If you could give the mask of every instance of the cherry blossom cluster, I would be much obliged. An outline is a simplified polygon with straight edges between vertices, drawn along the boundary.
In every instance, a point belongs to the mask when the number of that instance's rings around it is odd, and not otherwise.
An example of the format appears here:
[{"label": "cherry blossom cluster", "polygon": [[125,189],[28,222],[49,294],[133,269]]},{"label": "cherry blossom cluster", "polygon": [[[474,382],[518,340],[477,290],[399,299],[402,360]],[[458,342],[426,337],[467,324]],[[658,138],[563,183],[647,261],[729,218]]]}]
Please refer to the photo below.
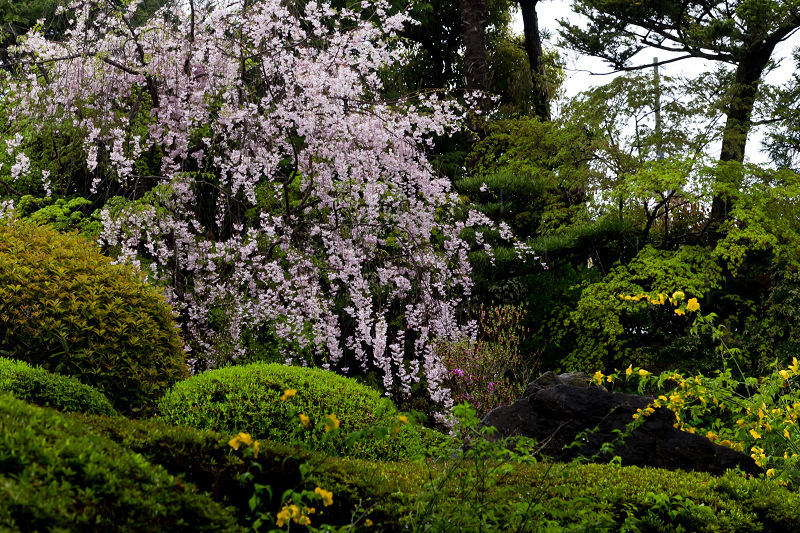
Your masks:
[{"label": "cherry blossom cluster", "polygon": [[[335,9],[323,2],[297,5],[281,0],[236,1],[205,9],[188,0],[162,9],[144,23],[134,24],[138,1],[122,9],[79,0],[67,7],[71,25],[62,40],[52,41],[34,28],[15,50],[24,72],[7,94],[16,101],[14,119],[63,121],[80,134],[87,170],[95,175],[94,188],[109,174],[129,193],[110,200],[103,213],[103,243],[119,251],[121,261],[139,263],[163,287],[182,320],[193,360],[199,364],[222,334],[241,352],[243,331],[270,331],[294,347],[313,350],[333,369],[348,372],[375,370],[383,375],[385,390],[408,395],[413,384],[424,378],[432,399],[448,408],[447,370],[434,349],[437,342],[456,341],[474,333],[474,324],[459,324],[456,312],[471,292],[469,245],[459,236],[464,227],[489,224],[485,218],[473,212],[466,222],[455,217],[458,200],[448,181],[436,175],[424,152],[434,137],[457,129],[465,112],[451,100],[432,94],[389,103],[381,101],[381,69],[391,68],[403,54],[396,35],[409,18],[404,14],[389,15],[386,1],[368,0],[350,9]],[[15,173],[28,172],[26,156],[19,153]],[[156,154],[159,168],[141,174]],[[210,318],[223,309],[225,320]]]}]

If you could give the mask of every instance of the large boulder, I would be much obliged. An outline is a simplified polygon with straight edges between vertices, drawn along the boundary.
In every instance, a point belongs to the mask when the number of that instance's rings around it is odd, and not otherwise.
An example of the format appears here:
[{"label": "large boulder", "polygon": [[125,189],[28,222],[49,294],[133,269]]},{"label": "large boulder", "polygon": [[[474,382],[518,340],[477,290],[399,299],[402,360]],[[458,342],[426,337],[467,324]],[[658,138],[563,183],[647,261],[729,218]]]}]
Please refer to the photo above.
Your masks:
[{"label": "large boulder", "polygon": [[[620,442],[617,430],[624,432],[639,409],[644,411],[653,399],[647,397],[608,391],[601,387],[590,386],[589,381],[578,376],[559,376],[549,373],[527,387],[526,396],[512,404],[499,407],[489,412],[482,421],[482,425],[493,426],[498,430],[493,438],[520,436],[535,438],[543,447],[541,453],[556,460],[568,461],[581,456],[596,462],[608,462],[615,456],[619,456],[623,465],[657,467],[671,470],[700,471],[720,475],[727,470],[738,467],[745,472],[755,475],[763,472],[750,456],[713,443],[705,437],[679,430],[673,426],[676,419],[674,411],[662,407],[645,417],[644,421]],[[601,451],[605,443],[615,443],[613,452]],[[581,433],[580,445],[569,447]],[[567,379],[574,384],[563,384]]]}]

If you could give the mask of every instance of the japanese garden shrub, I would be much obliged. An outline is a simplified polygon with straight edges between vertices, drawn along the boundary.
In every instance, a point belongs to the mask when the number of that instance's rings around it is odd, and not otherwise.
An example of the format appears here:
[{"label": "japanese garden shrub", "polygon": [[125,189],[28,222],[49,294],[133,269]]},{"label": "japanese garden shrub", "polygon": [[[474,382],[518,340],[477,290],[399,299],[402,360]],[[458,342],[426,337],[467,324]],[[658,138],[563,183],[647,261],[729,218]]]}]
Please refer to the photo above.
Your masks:
[{"label": "japanese garden shrub", "polygon": [[[227,367],[205,372],[177,384],[160,400],[158,408],[161,418],[167,423],[230,433],[247,432],[255,437],[289,443],[299,425],[299,413],[310,417],[309,428],[298,437],[311,448],[341,455],[392,460],[407,459],[427,454],[445,438],[443,434],[421,427],[401,426],[395,436],[380,440],[368,438],[346,448],[341,440],[323,441],[324,432],[312,429],[332,413],[339,420],[344,434],[376,425],[388,426],[395,423],[399,414],[393,404],[378,392],[351,379],[324,370],[275,364],[257,363],[249,365]],[[286,389],[294,389],[298,394],[285,401],[279,399]],[[298,416],[289,417],[290,409]]]},{"label": "japanese garden shrub", "polygon": [[106,397],[93,387],[83,384],[75,378],[53,374],[39,367],[33,367],[25,362],[0,357],[0,393],[8,393],[21,400],[44,407],[50,407],[63,412],[78,412],[90,414],[116,416],[115,411]]},{"label": "japanese garden shrub", "polygon": [[0,222],[0,355],[38,365],[51,372],[74,377],[106,394],[116,409],[126,413],[141,412],[150,408],[169,386],[188,375],[181,339],[175,325],[171,309],[160,292],[145,282],[142,276],[130,267],[116,264],[100,253],[96,244],[74,233],[62,234],[46,226],[21,219]]},{"label": "japanese garden shrub", "polygon": [[217,503],[208,495],[199,493],[193,485],[181,482],[161,467],[152,465],[141,456],[106,438],[92,433],[91,428],[74,417],[52,410],[29,405],[8,395],[0,395],[0,531],[139,532],[234,532],[243,530],[236,523],[232,510]]}]

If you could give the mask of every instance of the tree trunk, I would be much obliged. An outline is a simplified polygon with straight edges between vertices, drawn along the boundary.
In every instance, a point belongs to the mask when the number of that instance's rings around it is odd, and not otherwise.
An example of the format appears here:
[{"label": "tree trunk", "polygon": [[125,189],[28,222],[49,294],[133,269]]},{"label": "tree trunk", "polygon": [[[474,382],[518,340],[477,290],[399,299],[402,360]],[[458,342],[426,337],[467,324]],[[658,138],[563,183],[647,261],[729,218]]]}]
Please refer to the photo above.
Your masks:
[{"label": "tree trunk", "polygon": [[468,91],[477,91],[486,92],[487,86],[487,68],[488,56],[486,44],[486,29],[488,22],[488,9],[486,0],[458,0],[461,12],[462,36],[465,48],[464,57],[464,68],[465,86]]},{"label": "tree trunk", "polygon": [[549,91],[542,59],[541,37],[538,25],[538,17],[536,11],[536,6],[539,0],[519,0],[524,27],[525,47],[529,61],[533,84],[532,88],[534,109],[535,115],[544,121],[550,121],[549,96]]},{"label": "tree trunk", "polygon": [[[774,50],[776,42],[766,42],[754,48],[739,61],[736,72],[734,85],[731,89],[730,101],[726,113],[726,123],[723,131],[722,146],[719,159],[720,163],[731,162],[743,163],[744,159],[747,139],[751,126],[751,117],[758,87],[761,77]],[[711,218],[713,223],[717,224],[724,220],[731,207],[731,199],[721,195],[715,195],[712,203]]]}]

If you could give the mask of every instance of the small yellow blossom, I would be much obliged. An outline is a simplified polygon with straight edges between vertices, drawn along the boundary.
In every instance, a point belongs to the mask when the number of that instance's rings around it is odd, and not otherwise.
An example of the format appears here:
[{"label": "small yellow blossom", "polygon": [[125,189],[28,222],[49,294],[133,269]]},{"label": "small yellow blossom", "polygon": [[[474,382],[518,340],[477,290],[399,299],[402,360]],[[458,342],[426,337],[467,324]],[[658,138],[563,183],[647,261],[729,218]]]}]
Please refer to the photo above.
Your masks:
[{"label": "small yellow blossom", "polygon": [[407,424],[408,422],[408,417],[405,415],[401,415],[399,416],[398,417],[398,421],[399,421],[404,424]]},{"label": "small yellow blossom", "polygon": [[604,376],[601,371],[597,371],[594,375],[591,381],[599,385],[601,383]]},{"label": "small yellow blossom", "polygon": [[674,310],[675,314],[679,316],[684,316],[685,314],[685,313],[682,309],[678,308]]},{"label": "small yellow blossom", "polygon": [[780,369],[779,374],[784,380],[788,380],[790,376],[789,372],[785,370],[781,370]]},{"label": "small yellow blossom", "polygon": [[254,442],[250,434],[244,433],[240,433],[231,439],[228,444],[237,451],[242,444],[249,446]]},{"label": "small yellow blossom", "polygon": [[333,500],[333,496],[332,492],[325,490],[320,487],[316,487],[314,493],[319,495],[323,502],[324,506],[328,506],[332,504]]},{"label": "small yellow blossom", "polygon": [[373,523],[370,519],[366,519],[365,521],[365,525],[366,527],[370,527],[374,524]]},{"label": "small yellow blossom", "polygon": [[295,389],[286,389],[280,397],[280,401],[285,401],[289,399],[297,394],[297,390]]},{"label": "small yellow blossom", "polygon": [[258,453],[260,448],[260,443],[259,441],[255,441],[253,444],[254,456],[257,460],[258,457]]},{"label": "small yellow blossom", "polygon": [[607,382],[612,383],[614,378],[614,376],[612,375],[607,375],[606,378]]},{"label": "small yellow blossom", "polygon": [[639,369],[638,374],[643,377],[646,377],[649,373],[647,370],[643,369]]},{"label": "small yellow blossom", "polygon": [[766,476],[771,478],[775,476],[775,470],[772,468],[771,468],[766,471]]},{"label": "small yellow blossom", "polygon": [[755,439],[759,439],[761,438],[761,434],[760,434],[754,429],[750,429],[750,433]]},{"label": "small yellow blossom", "polygon": [[340,422],[334,414],[329,414],[328,417],[329,421],[325,423],[325,432],[329,432],[336,428],[340,428]]},{"label": "small yellow blossom", "polygon": [[667,400],[666,396],[662,395],[661,394],[658,398],[658,399],[663,401],[667,401]]},{"label": "small yellow blossom", "polygon": [[745,424],[745,420],[743,419],[738,419],[736,422],[736,423],[739,427],[743,427]]},{"label": "small yellow blossom", "polygon": [[790,435],[787,429],[784,429],[783,435],[786,439],[790,439]]},{"label": "small yellow blossom", "polygon": [[307,428],[308,427],[310,423],[310,419],[307,415],[303,414],[300,414],[299,417],[300,421],[303,426]]},{"label": "small yellow blossom", "polygon": [[800,365],[798,364],[798,360],[795,356],[793,359],[793,364],[788,367],[789,369],[793,371],[794,374],[800,374]]},{"label": "small yellow blossom", "polygon": [[687,303],[687,309],[692,312],[696,312],[700,307],[697,298],[691,298]]},{"label": "small yellow blossom", "polygon": [[712,442],[716,441],[718,438],[718,436],[712,432],[710,430],[706,435],[707,438]]},{"label": "small yellow blossom", "polygon": [[672,299],[677,300],[675,301],[683,299],[685,296],[685,295],[683,291],[675,291],[672,295]]},{"label": "small yellow blossom", "polygon": [[276,524],[278,527],[282,527],[291,520],[292,514],[291,510],[288,507],[284,506],[282,510],[276,514]]},{"label": "small yellow blossom", "polygon": [[626,375],[629,376],[632,374],[632,363],[626,370]]}]

